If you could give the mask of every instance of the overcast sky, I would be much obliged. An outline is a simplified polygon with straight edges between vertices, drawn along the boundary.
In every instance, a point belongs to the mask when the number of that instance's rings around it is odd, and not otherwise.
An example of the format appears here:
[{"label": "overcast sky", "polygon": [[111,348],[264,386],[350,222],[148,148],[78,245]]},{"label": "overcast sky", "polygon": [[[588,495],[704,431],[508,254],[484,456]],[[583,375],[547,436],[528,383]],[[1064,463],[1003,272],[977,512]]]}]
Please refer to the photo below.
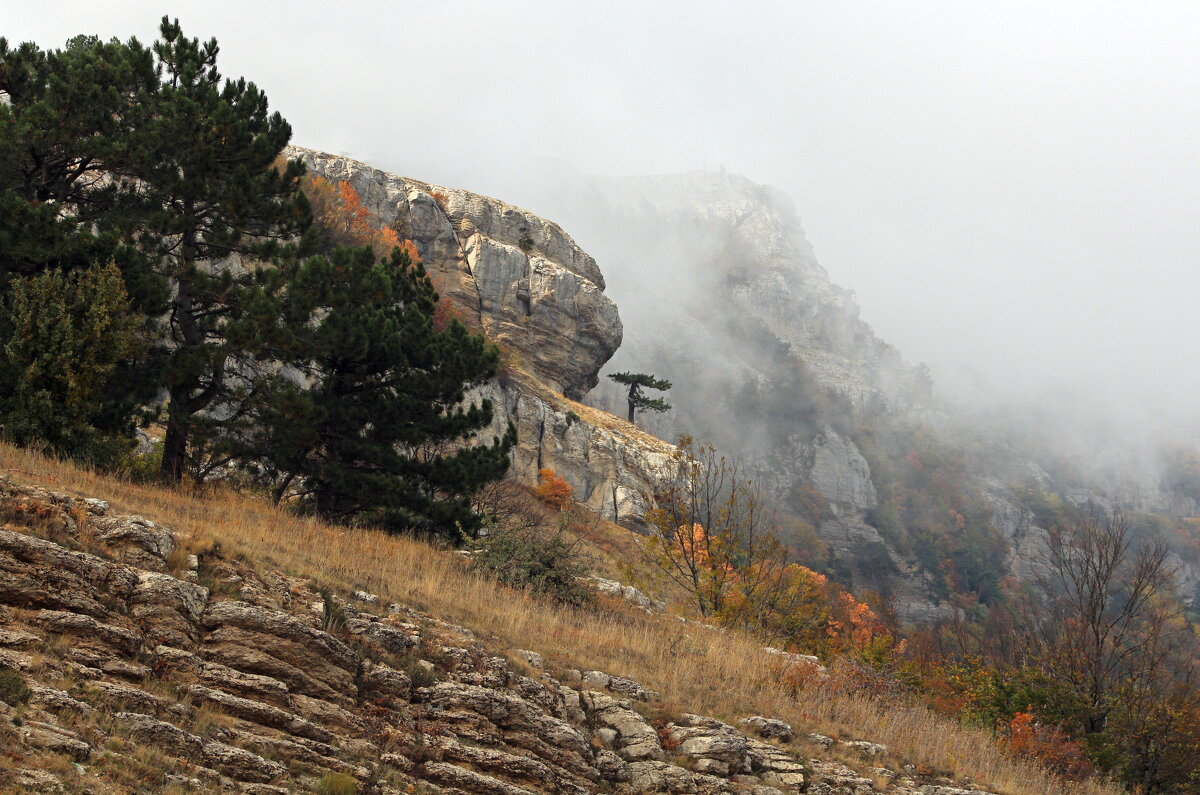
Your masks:
[{"label": "overcast sky", "polygon": [[865,318],[912,361],[927,361],[944,384],[974,381],[995,394],[1020,396],[1065,389],[1113,403],[1193,410],[1200,387],[1200,24],[1200,3],[994,2],[659,3],[487,2],[145,2],[106,0],[5,3],[0,8],[0,34],[55,47],[77,32],[151,40],[162,12],[178,15],[188,35],[220,40],[222,72],[256,81],[294,127],[294,142],[352,156],[410,176],[499,196],[553,218],[553,207],[539,206],[533,178],[549,166],[605,174],[638,174],[724,168],[779,187],[793,197],[817,254],[834,281],[857,291]]}]

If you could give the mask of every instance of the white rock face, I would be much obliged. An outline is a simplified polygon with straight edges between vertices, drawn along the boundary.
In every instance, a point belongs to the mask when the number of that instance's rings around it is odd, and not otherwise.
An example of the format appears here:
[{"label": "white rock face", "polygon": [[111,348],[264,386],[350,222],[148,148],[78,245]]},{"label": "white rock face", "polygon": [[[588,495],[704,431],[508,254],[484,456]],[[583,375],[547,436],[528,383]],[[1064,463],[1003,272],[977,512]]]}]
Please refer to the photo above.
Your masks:
[{"label": "white rock face", "polygon": [[604,293],[604,280],[594,259],[579,248],[558,225],[506,203],[459,189],[437,186],[384,172],[351,159],[291,146],[285,154],[303,161],[311,172],[336,183],[345,180],[357,190],[364,205],[381,224],[392,227],[415,244],[440,293],[451,298],[465,322],[486,332],[490,339],[518,350],[523,364],[544,383],[570,397],[580,397],[597,383],[597,372],[622,342],[622,325],[615,305]]},{"label": "white rock face", "polygon": [[508,350],[506,372],[471,395],[493,402],[495,422],[480,435],[484,439],[503,434],[509,421],[519,430],[510,477],[534,485],[540,468],[552,468],[572,486],[575,498],[612,520],[637,527],[652,502],[674,447],[616,418],[570,402],[597,384],[597,373],[621,343],[622,327],[616,306],[604,293],[604,279],[596,263],[556,224],[496,199],[389,174],[354,160],[292,146],[286,154],[302,160],[311,172],[334,182],[349,181],[376,219],[414,242],[440,293],[451,299],[458,317]]},{"label": "white rock face", "polygon": [[490,400],[496,408],[494,426],[484,433],[485,438],[503,432],[505,423],[512,421],[517,427],[519,443],[514,453],[510,476],[522,482],[536,483],[538,470],[545,468],[552,469],[572,486],[574,498],[601,514],[604,518],[640,529],[643,515],[652,507],[654,495],[669,476],[673,446],[643,432],[621,420],[588,407],[572,404],[542,385],[524,380],[516,383],[491,383],[480,389],[477,394]]},{"label": "white rock face", "polygon": [[877,495],[867,463],[853,442],[841,436],[831,428],[827,429],[812,442],[811,464],[808,477],[822,494],[836,507],[858,512],[875,507],[877,503]]}]

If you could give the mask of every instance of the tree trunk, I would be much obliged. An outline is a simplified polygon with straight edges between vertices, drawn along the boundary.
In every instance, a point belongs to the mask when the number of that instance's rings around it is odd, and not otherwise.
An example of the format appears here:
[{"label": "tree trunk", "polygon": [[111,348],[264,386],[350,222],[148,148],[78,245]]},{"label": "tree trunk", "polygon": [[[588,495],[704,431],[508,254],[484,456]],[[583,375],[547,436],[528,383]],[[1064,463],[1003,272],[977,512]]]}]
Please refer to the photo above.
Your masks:
[{"label": "tree trunk", "polygon": [[635,422],[635,412],[636,404],[631,398],[628,402],[628,420],[631,424]]},{"label": "tree trunk", "polygon": [[287,474],[283,481],[277,486],[273,493],[273,504],[278,505],[281,501],[287,490],[294,478],[296,473],[292,472]]},{"label": "tree trunk", "polygon": [[177,395],[175,390],[171,390],[168,411],[167,429],[160,468],[160,472],[167,481],[176,483],[182,480],[184,459],[186,454],[187,434],[185,426],[186,420],[183,404],[186,400],[186,391],[182,391]]}]

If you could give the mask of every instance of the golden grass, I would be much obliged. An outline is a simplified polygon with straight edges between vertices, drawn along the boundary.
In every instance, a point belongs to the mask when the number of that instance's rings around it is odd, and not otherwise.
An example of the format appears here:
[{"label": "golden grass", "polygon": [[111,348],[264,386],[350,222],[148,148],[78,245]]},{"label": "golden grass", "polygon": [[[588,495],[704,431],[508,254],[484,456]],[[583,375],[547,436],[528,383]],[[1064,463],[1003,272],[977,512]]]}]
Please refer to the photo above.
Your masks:
[{"label": "golden grass", "polygon": [[473,630],[503,647],[536,649],[556,666],[600,670],[631,677],[691,711],[731,720],[756,713],[786,720],[798,730],[884,743],[896,759],[960,775],[1008,795],[1042,795],[1053,792],[1093,795],[1118,791],[1097,783],[1063,783],[1036,766],[1005,756],[985,731],[967,728],[923,708],[880,704],[867,698],[806,691],[794,698],[778,685],[771,658],[754,641],[731,632],[718,633],[664,616],[649,616],[633,611],[618,614],[586,613],[558,607],[470,575],[459,556],[418,541],[367,530],[345,529],[290,515],[262,500],[217,489],[201,494],[131,483],[0,443],[0,470],[15,480],[111,501],[115,511],[140,514],[177,530],[195,547],[217,541],[227,553],[244,555],[254,564],[276,566],[292,574],[310,577],[329,587],[363,588]]},{"label": "golden grass", "polygon": [[606,411],[572,400],[549,388],[534,376],[517,365],[509,376],[520,381],[523,393],[533,395],[557,410],[574,412],[580,419],[588,424],[619,436],[636,441],[639,447],[669,456],[676,449],[674,445],[643,430],[635,424]]}]

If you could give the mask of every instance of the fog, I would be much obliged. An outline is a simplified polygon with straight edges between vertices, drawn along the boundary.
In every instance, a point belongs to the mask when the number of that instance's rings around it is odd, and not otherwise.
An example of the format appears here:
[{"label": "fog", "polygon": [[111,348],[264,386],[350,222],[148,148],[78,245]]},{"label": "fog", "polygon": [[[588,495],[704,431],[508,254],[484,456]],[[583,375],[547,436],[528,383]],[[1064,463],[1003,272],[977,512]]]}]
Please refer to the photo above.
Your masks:
[{"label": "fog", "polygon": [[[864,3],[557,3],[233,2],[173,3],[187,35],[220,40],[222,72],[256,81],[294,127],[294,142],[346,154],[398,173],[501,197],[554,219],[557,211],[543,179],[549,173],[620,175],[725,169],[774,186],[794,199],[817,257],[836,283],[856,290],[864,318],[911,362],[927,362],[943,395],[978,408],[1004,407],[1019,414],[1068,406],[1071,414],[1134,429],[1168,416],[1170,429],[1198,413],[1200,322],[1200,157],[1200,6],[1194,3],[986,2]],[[51,6],[6,0],[0,10],[0,33],[52,47],[79,33],[153,40],[162,3],[58,1]]]}]

